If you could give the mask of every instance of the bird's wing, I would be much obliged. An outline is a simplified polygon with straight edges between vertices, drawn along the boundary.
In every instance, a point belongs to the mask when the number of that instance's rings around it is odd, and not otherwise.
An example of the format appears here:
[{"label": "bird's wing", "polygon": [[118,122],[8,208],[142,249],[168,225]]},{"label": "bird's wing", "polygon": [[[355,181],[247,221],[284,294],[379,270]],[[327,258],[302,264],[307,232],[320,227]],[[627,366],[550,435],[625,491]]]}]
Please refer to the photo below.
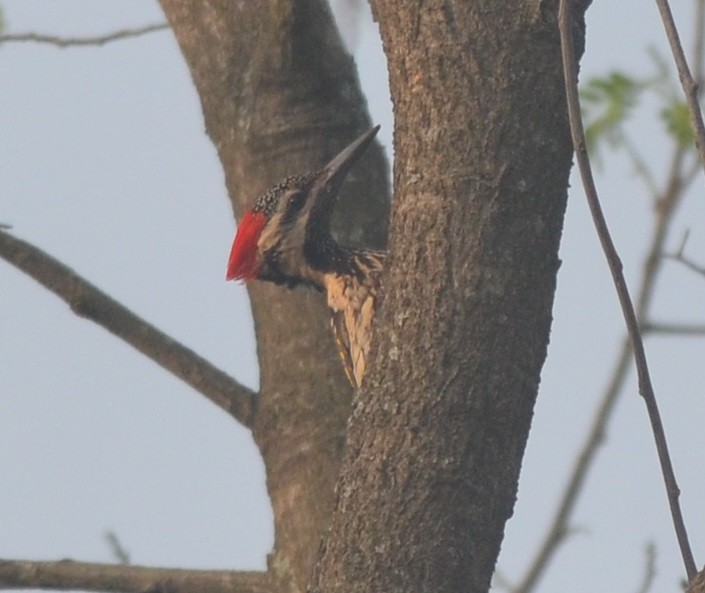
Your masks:
[{"label": "bird's wing", "polygon": [[371,328],[375,312],[375,299],[377,291],[376,276],[373,282],[359,282],[357,278],[350,276],[338,276],[327,283],[328,305],[331,311],[331,324],[336,343],[347,375],[353,387],[360,388],[365,371],[370,347]]},{"label": "bird's wing", "polygon": [[346,325],[346,312],[343,310],[336,311],[331,308],[331,326],[338,351],[344,367],[345,373],[353,387],[360,387],[356,380],[354,366],[351,356],[351,352],[350,337]]}]

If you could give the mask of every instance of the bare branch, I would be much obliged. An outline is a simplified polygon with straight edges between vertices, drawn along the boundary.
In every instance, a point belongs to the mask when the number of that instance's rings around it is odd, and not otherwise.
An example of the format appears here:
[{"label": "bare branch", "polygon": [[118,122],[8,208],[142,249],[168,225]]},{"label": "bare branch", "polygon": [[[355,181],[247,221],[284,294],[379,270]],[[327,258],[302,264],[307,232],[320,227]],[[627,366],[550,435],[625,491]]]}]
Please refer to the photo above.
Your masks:
[{"label": "bare branch", "polygon": [[[625,336],[607,385],[582,447],[576,459],[546,536],[518,586],[513,589],[513,593],[530,593],[535,587],[541,575],[545,571],[558,548],[566,540],[565,536],[569,531],[568,523],[585,484],[588,472],[604,442],[604,437],[608,422],[623,390],[631,356],[630,340]],[[662,266],[664,245],[675,213],[699,168],[699,161],[695,160],[690,168],[686,162],[686,154],[681,147],[676,146],[672,157],[667,183],[662,195],[657,200],[655,223],[650,244],[644,263],[636,310],[640,326],[646,323],[655,291],[656,281]],[[699,18],[696,27],[696,37],[703,37],[704,18]],[[702,71],[700,66],[696,71],[702,79]],[[696,64],[702,65],[702,59],[696,59]]]},{"label": "bare branch", "polygon": [[117,565],[84,563],[67,560],[52,562],[44,562],[0,559],[0,589],[23,589],[80,590],[135,593],[274,593],[276,589],[265,572],[246,572],[207,570],[189,570]]},{"label": "bare branch", "polygon": [[705,1],[701,0],[695,1],[695,17],[694,21],[695,25],[694,37],[693,60],[695,81],[700,86],[703,81],[703,61],[705,57],[705,41],[703,38],[703,25],[705,22]]},{"label": "bare branch", "polygon": [[685,324],[658,322],[648,322],[641,325],[642,332],[652,334],[659,334],[698,337],[705,336],[705,325],[697,324]]},{"label": "bare branch", "polygon": [[670,259],[680,263],[690,270],[700,275],[705,276],[705,267],[684,256],[681,249],[677,252],[673,254],[664,254],[664,258]]},{"label": "bare branch", "polygon": [[623,134],[621,140],[623,146],[628,157],[631,161],[637,176],[642,180],[649,191],[653,200],[657,202],[657,197],[660,193],[658,185],[645,160],[634,143],[631,140],[627,134]]},{"label": "bare branch", "polygon": [[690,229],[686,229],[684,233],[680,244],[678,249],[676,253],[679,255],[682,255],[684,251],[688,241],[690,233]]},{"label": "bare branch", "polygon": [[55,46],[63,49],[71,47],[96,46],[102,46],[108,43],[125,39],[134,38],[155,32],[166,30],[170,26],[166,23],[159,23],[136,28],[119,30],[102,36],[89,37],[83,38],[69,38],[57,36],[41,34],[31,32],[25,33],[0,35],[0,43],[9,42],[30,42],[54,45]]},{"label": "bare branch", "polygon": [[111,552],[117,562],[122,565],[130,565],[130,556],[128,551],[124,547],[114,531],[107,531],[104,535]]},{"label": "bare branch", "polygon": [[705,125],[698,101],[699,85],[691,74],[669,4],[667,0],[656,0],[656,1],[677,68],[690,113],[702,166],[705,168]]},{"label": "bare branch", "polygon": [[[559,546],[565,542],[565,536],[569,531],[568,523],[587,478],[587,474],[604,440],[607,425],[624,386],[631,356],[630,340],[625,336],[607,385],[581,450],[577,457],[548,531],[542,543],[519,585],[513,589],[513,593],[530,593],[535,587],[541,575],[548,566]],[[666,188],[657,201],[655,224],[652,234],[650,246],[643,265],[643,274],[636,308],[640,326],[644,324],[648,316],[655,291],[656,280],[661,269],[663,249],[674,215],[694,177],[692,168],[685,171],[685,152],[676,146],[672,160]]]},{"label": "bare branch", "polygon": [[255,408],[255,394],[209,362],[136,315],[63,264],[36,247],[0,229],[0,256],[64,300],[75,313],[100,325],[185,382],[246,426],[250,426]]},{"label": "bare branch", "polygon": [[705,569],[703,569],[691,580],[689,585],[685,592],[686,593],[705,593]]},{"label": "bare branch", "polygon": [[[587,474],[604,440],[607,425],[623,388],[629,366],[631,351],[629,339],[625,336],[613,370],[581,450],[576,459],[547,534],[519,585],[513,589],[513,593],[528,593],[534,589],[540,576],[548,566],[559,546],[564,542],[569,531],[568,523],[587,478]],[[661,268],[663,248],[674,213],[692,179],[691,171],[683,172],[683,151],[677,147],[671,166],[668,183],[663,195],[658,200],[656,222],[651,239],[651,244],[644,262],[642,279],[637,302],[637,317],[643,327],[648,316],[655,289],[656,279]]]},{"label": "bare branch", "polygon": [[645,552],[645,565],[644,574],[641,585],[637,590],[637,593],[648,593],[653,585],[656,574],[656,568],[655,564],[656,556],[656,548],[654,542],[648,542],[645,547],[644,554]]},{"label": "bare branch", "polygon": [[562,497],[548,531],[540,547],[519,585],[513,589],[513,593],[528,593],[533,590],[542,574],[560,545],[570,533],[568,522],[587,477],[588,470],[600,445],[604,442],[606,425],[622,388],[628,370],[631,351],[629,341],[625,340],[617,360],[611,379],[595,416],[587,438],[577,458]]},{"label": "bare branch", "polygon": [[[673,521],[688,579],[692,579],[697,571],[688,538],[679,503],[680,490],[677,485],[650,375],[636,315],[622,270],[622,264],[611,237],[599,200],[592,173],[586,146],[579,101],[577,71],[572,35],[572,0],[561,0],[559,7],[559,23],[570,127],[576,156],[592,217],[613,278],[629,335],[638,375],[639,391],[645,402],[651,423],[669,501]],[[705,132],[700,146],[705,151]]]}]

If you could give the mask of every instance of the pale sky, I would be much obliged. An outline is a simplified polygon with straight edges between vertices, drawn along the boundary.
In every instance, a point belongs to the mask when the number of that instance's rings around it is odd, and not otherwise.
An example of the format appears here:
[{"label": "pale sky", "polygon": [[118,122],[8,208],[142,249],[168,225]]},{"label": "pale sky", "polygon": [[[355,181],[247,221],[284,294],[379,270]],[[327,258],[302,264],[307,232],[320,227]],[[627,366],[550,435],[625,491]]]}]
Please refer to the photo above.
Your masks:
[{"label": "pale sky", "polygon": [[[215,151],[205,134],[200,107],[187,70],[170,31],[97,48],[65,50],[29,44],[4,45],[0,53],[0,222],[13,225],[14,233],[44,249],[133,310],[248,385],[257,388],[255,346],[245,289],[224,281],[224,267],[235,226]],[[249,433],[205,399],[100,328],[74,316],[61,301],[0,260],[0,558],[112,561],[103,533],[114,529],[136,564],[207,568],[262,569],[272,544],[272,527],[261,462]],[[611,369],[624,329],[614,292],[588,216],[578,177],[574,174],[561,253],[562,261],[551,342],[523,471],[515,515],[509,522],[498,569],[511,583],[521,575],[542,536]],[[573,520],[577,533],[561,549],[539,592],[636,591],[643,575],[645,543],[656,542],[657,591],[675,591],[683,573],[645,410],[632,375]],[[702,468],[705,448],[705,338],[649,337],[647,351],[682,493],[681,499],[698,565],[705,563],[705,473]],[[581,67],[583,78],[617,68],[642,75],[650,74],[647,45],[669,55],[655,4],[630,0],[595,3],[589,12],[587,51]],[[7,32],[32,31],[76,36],[97,34],[164,20],[155,1],[1,0]],[[651,222],[648,199],[623,156],[608,155],[596,181],[631,287],[636,285]],[[374,26],[365,15],[355,35],[357,60],[374,122],[383,124],[380,137],[391,155],[392,115],[387,98],[385,64]],[[705,280],[668,263],[654,300],[657,320],[705,322]],[[669,247],[675,249],[684,230],[690,229],[689,254],[705,265],[705,177],[701,175],[675,224]],[[646,104],[630,131],[660,176],[667,167],[667,143],[654,119],[655,104]],[[679,0],[676,12],[688,48],[691,34],[690,2]]]}]

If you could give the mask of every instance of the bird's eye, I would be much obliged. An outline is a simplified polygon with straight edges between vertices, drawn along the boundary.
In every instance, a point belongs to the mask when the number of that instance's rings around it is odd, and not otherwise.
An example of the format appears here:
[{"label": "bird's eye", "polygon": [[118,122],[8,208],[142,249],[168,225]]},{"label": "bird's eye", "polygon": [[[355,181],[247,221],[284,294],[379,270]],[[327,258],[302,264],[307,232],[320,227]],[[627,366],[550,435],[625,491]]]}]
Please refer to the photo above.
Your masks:
[{"label": "bird's eye", "polygon": [[294,191],[288,195],[287,200],[288,208],[292,210],[297,211],[301,209],[304,203],[305,199],[305,195],[303,191]]}]

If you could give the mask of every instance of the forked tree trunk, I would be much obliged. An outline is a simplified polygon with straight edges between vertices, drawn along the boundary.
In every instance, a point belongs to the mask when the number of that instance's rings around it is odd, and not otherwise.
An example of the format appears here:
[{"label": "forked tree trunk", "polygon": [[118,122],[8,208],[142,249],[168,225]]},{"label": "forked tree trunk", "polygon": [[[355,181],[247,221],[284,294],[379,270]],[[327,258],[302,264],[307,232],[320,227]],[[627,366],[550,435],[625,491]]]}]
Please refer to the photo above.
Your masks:
[{"label": "forked tree trunk", "polygon": [[[384,281],[386,296],[376,325],[372,369],[354,404],[345,453],[344,435],[351,397],[336,358],[320,296],[261,285],[251,288],[262,374],[260,403],[253,429],[265,461],[276,526],[276,544],[269,566],[282,591],[305,591],[322,536],[332,517],[334,485],[344,456],[335,514],[313,585],[315,592],[487,592],[506,520],[512,513],[520,467],[548,340],[571,155],[556,22],[557,0],[425,0],[374,0],[387,54],[395,109],[395,199],[391,223],[389,266]],[[352,61],[342,51],[323,0],[230,1],[160,0],[191,71],[202,102],[207,131],[218,149],[236,213],[277,178],[318,165],[368,124]],[[372,152],[351,192],[355,194],[356,231],[363,229],[368,243],[380,244],[385,234],[385,169],[379,150]]]}]

